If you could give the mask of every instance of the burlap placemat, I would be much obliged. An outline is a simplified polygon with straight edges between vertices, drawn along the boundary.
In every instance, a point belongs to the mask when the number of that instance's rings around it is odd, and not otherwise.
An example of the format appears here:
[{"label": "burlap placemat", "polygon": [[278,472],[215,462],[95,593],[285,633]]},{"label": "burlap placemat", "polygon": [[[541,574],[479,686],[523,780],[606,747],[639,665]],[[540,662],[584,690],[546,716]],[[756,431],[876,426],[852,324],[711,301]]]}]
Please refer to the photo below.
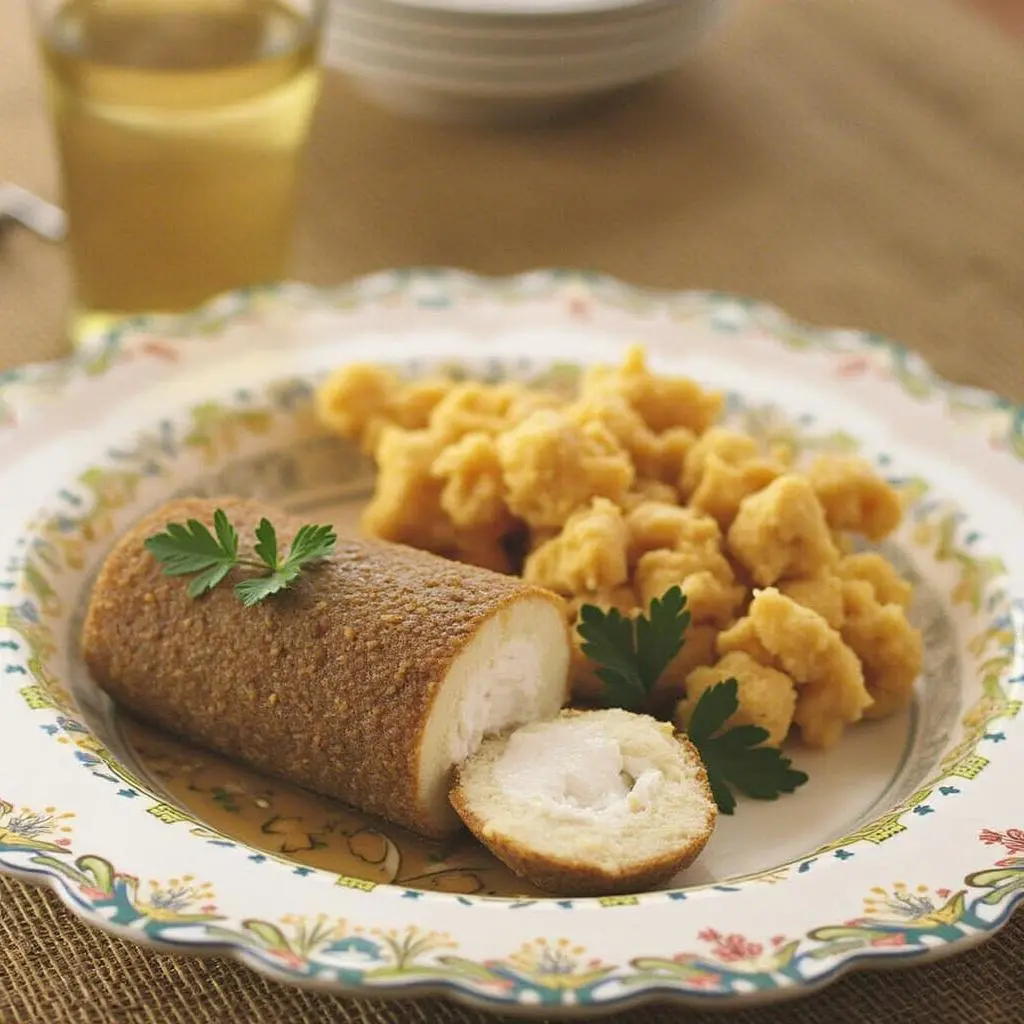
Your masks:
[{"label": "burlap placemat", "polygon": [[[404,1002],[363,1001],[318,995],[277,985],[223,960],[192,960],[145,952],[79,924],[48,893],[25,891],[12,881],[0,878],[0,1021],[4,1024],[370,1024],[481,1024],[511,1020],[435,999]],[[611,1024],[870,1024],[885,1021],[914,1024],[1021,1024],[1023,986],[1020,963],[1024,942],[1024,915],[1017,915],[1004,932],[975,951],[943,962],[887,972],[856,974],[804,999],[759,1009],[692,1013],[665,1006],[653,1006],[604,1018]]]},{"label": "burlap placemat", "polygon": [[[391,265],[446,264],[499,274],[544,265],[596,267],[637,283],[678,288],[709,287],[764,297],[813,322],[862,326],[896,336],[925,353],[946,375],[1024,399],[1024,60],[1014,43],[945,0],[748,1],[726,33],[684,70],[560,128],[509,134],[410,124],[376,112],[333,75],[327,85],[311,149],[296,277],[326,283]],[[483,1020],[478,1013],[433,1001],[383,1005],[315,996],[271,985],[226,962],[173,959],[140,950],[80,926],[47,895],[0,878],[0,1020],[5,1024],[94,1024],[149,1022],[458,1022]],[[998,939],[951,962],[905,971],[855,976],[796,1005],[712,1017],[652,1008],[615,1018],[624,1022],[715,1019],[733,1024],[803,1024],[873,1020],[1010,1022],[1022,1020],[1024,922],[1018,919]],[[18,233],[0,242],[0,367],[59,354],[68,277],[63,251]],[[53,197],[56,182],[22,3],[0,2],[0,175]]]}]

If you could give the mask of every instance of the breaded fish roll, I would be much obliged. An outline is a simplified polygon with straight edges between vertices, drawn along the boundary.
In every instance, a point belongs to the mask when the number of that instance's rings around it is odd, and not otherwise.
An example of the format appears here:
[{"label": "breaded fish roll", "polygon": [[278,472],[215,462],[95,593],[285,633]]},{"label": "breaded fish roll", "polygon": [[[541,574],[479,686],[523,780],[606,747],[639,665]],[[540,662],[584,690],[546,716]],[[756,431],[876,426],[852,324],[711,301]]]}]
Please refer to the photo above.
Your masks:
[{"label": "breaded fish roll", "polygon": [[145,720],[203,746],[430,836],[443,836],[461,826],[447,798],[453,767],[475,751],[486,734],[555,715],[568,698],[569,640],[560,598],[517,579],[385,542],[340,538],[330,558],[305,568],[292,587],[246,609],[229,585],[245,576],[238,568],[224,582],[196,600],[186,595],[187,579],[166,575],[143,543],[170,523],[196,519],[211,527],[215,509],[222,508],[238,531],[244,556],[261,516],[273,522],[283,551],[303,521],[255,501],[177,499],[144,518],[117,543],[105,562],[93,590],[83,632],[83,656],[97,683],[117,702]]}]

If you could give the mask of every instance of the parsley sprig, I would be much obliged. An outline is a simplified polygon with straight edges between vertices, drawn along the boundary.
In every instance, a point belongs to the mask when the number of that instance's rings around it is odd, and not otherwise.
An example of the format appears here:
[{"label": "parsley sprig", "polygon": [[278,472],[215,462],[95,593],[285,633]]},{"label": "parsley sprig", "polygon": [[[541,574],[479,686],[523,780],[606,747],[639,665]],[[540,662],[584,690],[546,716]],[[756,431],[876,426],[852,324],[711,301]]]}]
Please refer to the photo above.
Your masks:
[{"label": "parsley sprig", "polygon": [[194,518],[183,523],[169,523],[163,531],[145,540],[145,547],[161,563],[164,574],[172,576],[193,575],[186,591],[191,598],[197,598],[220,584],[234,567],[258,569],[262,574],[238,582],[232,589],[246,607],[252,607],[271,595],[289,587],[307,565],[328,556],[337,542],[333,527],[324,525],[303,525],[297,532],[286,554],[279,554],[276,528],[264,517],[255,530],[254,558],[239,555],[239,535],[222,509],[216,509],[213,519],[213,530]]},{"label": "parsley sprig", "polygon": [[604,611],[595,605],[582,605],[578,633],[583,640],[582,652],[601,666],[596,673],[605,685],[605,705],[637,712],[643,709],[660,676],[683,647],[691,616],[686,609],[686,597],[677,585],[651,603],[649,617],[640,616],[635,622],[614,608]]},{"label": "parsley sprig", "polygon": [[[577,630],[583,642],[581,651],[598,664],[597,674],[604,684],[603,704],[642,712],[662,674],[685,644],[685,634],[691,620],[683,591],[677,585],[651,602],[649,614],[630,619],[614,608],[605,611],[593,605],[583,605]],[[791,761],[777,748],[762,745],[770,733],[755,725],[737,725],[725,730],[726,723],[739,708],[738,681],[732,678],[719,682],[702,693],[692,709],[686,733],[703,760],[716,804],[723,814],[733,814],[736,804],[733,788],[754,799],[773,800],[783,793],[790,793],[809,780],[806,774],[791,767]]]},{"label": "parsley sprig", "polygon": [[737,803],[732,787],[751,798],[765,800],[774,800],[784,793],[791,793],[809,780],[807,774],[791,767],[791,762],[780,749],[763,745],[769,734],[764,728],[753,725],[737,725],[725,730],[725,723],[739,708],[737,679],[731,677],[708,688],[697,701],[690,716],[686,732],[704,762],[713,796],[721,813],[732,815]]}]

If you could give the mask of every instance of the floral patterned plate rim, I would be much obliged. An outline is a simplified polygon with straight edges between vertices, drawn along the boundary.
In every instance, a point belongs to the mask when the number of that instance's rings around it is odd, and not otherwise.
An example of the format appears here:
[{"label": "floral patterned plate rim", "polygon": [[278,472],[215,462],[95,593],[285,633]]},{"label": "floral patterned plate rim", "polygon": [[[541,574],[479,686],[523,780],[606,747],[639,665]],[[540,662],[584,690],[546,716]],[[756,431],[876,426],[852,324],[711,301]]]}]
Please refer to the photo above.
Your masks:
[{"label": "floral patterned plate rim", "polygon": [[[657,998],[720,1005],[781,998],[818,988],[854,966],[882,966],[955,952],[999,929],[1024,894],[1024,820],[1012,796],[1024,749],[1024,546],[1018,530],[1024,499],[1024,409],[982,391],[950,385],[902,347],[863,332],[805,327],[761,303],[716,294],[647,292],[595,274],[546,270],[506,279],[482,279],[454,270],[387,271],[329,290],[290,284],[228,294],[187,316],[139,319],[93,339],[72,358],[0,374],[0,718],[0,870],[51,886],[82,919],[158,949],[231,956],[278,980],[364,995],[443,994],[511,1014],[587,1015]],[[894,760],[881,771],[870,801],[836,818],[834,805],[860,793],[839,760],[819,765],[816,814],[832,822],[804,848],[765,850],[760,861],[713,857],[710,873],[665,892],[597,900],[502,898],[433,891],[326,871],[245,844],[181,807],[127,756],[109,710],[75,661],[75,619],[95,567],[114,536],[145,509],[174,491],[246,467],[266,478],[271,460],[291,487],[316,439],[307,414],[312,381],[345,359],[381,358],[415,367],[440,359],[486,374],[555,373],[587,361],[614,359],[632,341],[645,342],[653,363],[727,387],[732,414],[766,430],[788,429],[797,443],[857,446],[907,492],[911,510],[901,543],[931,602],[927,627],[937,650]],[[744,807],[748,828],[767,819]]]}]

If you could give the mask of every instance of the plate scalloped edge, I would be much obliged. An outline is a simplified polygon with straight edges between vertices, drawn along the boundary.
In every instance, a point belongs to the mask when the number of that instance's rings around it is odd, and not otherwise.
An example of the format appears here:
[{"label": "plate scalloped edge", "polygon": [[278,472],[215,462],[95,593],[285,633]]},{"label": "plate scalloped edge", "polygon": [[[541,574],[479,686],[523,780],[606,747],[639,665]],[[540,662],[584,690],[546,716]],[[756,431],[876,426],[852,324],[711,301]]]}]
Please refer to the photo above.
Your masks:
[{"label": "plate scalloped edge", "polygon": [[[394,956],[388,938],[359,938],[362,953],[382,966],[378,981],[362,970],[321,978],[305,969],[313,957],[298,954],[295,939],[272,925],[212,941],[175,942],[155,917],[134,928],[146,915],[129,878],[97,858],[81,858],[73,864],[45,857],[46,842],[28,834],[26,812],[0,800],[0,869],[51,886],[74,912],[92,923],[163,949],[215,955],[227,954],[280,980],[366,995],[443,994],[492,1009],[524,1013],[612,1011],[654,999],[679,998],[702,1003],[722,994],[764,1001],[820,987],[850,969],[867,963],[900,962],[957,950],[1002,926],[1024,894],[1024,831],[984,831],[979,839],[1010,854],[968,876],[961,891],[919,894],[897,889],[879,896],[880,904],[903,904],[899,919],[847,922],[794,941],[768,945],[708,930],[704,952],[632,963],[632,975],[586,959],[583,950],[538,942],[500,962],[479,964],[452,956],[432,956],[444,948],[443,936],[426,937],[415,955]],[[584,321],[591,304],[616,304],[634,313],[671,308],[678,318],[705,316],[722,335],[743,330],[765,331],[792,349],[825,349],[841,362],[837,371],[848,378],[883,371],[918,403],[936,406],[979,432],[993,449],[1024,461],[1024,408],[985,392],[945,382],[908,349],[873,334],[802,326],[767,304],[714,293],[674,293],[637,289],[601,275],[561,270],[535,272],[506,279],[481,279],[456,270],[385,271],[330,290],[289,284],[230,293],[183,317],[140,318],[94,339],[66,360],[0,373],[0,438],[11,438],[32,409],[132,358],[174,359],[174,347],[195,336],[202,345],[223,326],[276,306],[310,306],[325,301],[340,309],[370,302],[405,303],[420,309],[438,309],[475,295],[496,302],[557,297]],[[841,954],[829,970],[804,978],[799,967],[804,958],[820,960],[831,952]]]},{"label": "plate scalloped edge", "polygon": [[610,305],[640,314],[662,310],[682,320],[703,315],[722,335],[750,329],[767,331],[791,349],[817,349],[847,356],[835,372],[850,380],[873,372],[888,374],[909,397],[923,404],[938,403],[970,427],[981,432],[995,449],[1007,450],[1024,461],[1024,407],[984,389],[950,382],[937,373],[924,358],[901,343],[874,332],[812,325],[793,318],[768,302],[715,291],[679,291],[634,286],[599,272],[558,268],[544,269],[503,277],[484,277],[453,268],[419,267],[380,271],[326,289],[292,282],[238,289],[218,295],[188,313],[131,317],[87,339],[66,358],[0,371],[0,430],[17,422],[16,406],[29,403],[28,390],[36,391],[36,401],[45,400],[77,380],[101,376],[120,362],[137,358],[173,360],[173,344],[209,336],[228,323],[258,315],[269,308],[282,305],[301,308],[325,302],[338,311],[372,302],[427,310],[448,308],[456,300],[476,297],[509,304],[542,297],[563,299],[573,314],[585,320],[590,304]]}]

